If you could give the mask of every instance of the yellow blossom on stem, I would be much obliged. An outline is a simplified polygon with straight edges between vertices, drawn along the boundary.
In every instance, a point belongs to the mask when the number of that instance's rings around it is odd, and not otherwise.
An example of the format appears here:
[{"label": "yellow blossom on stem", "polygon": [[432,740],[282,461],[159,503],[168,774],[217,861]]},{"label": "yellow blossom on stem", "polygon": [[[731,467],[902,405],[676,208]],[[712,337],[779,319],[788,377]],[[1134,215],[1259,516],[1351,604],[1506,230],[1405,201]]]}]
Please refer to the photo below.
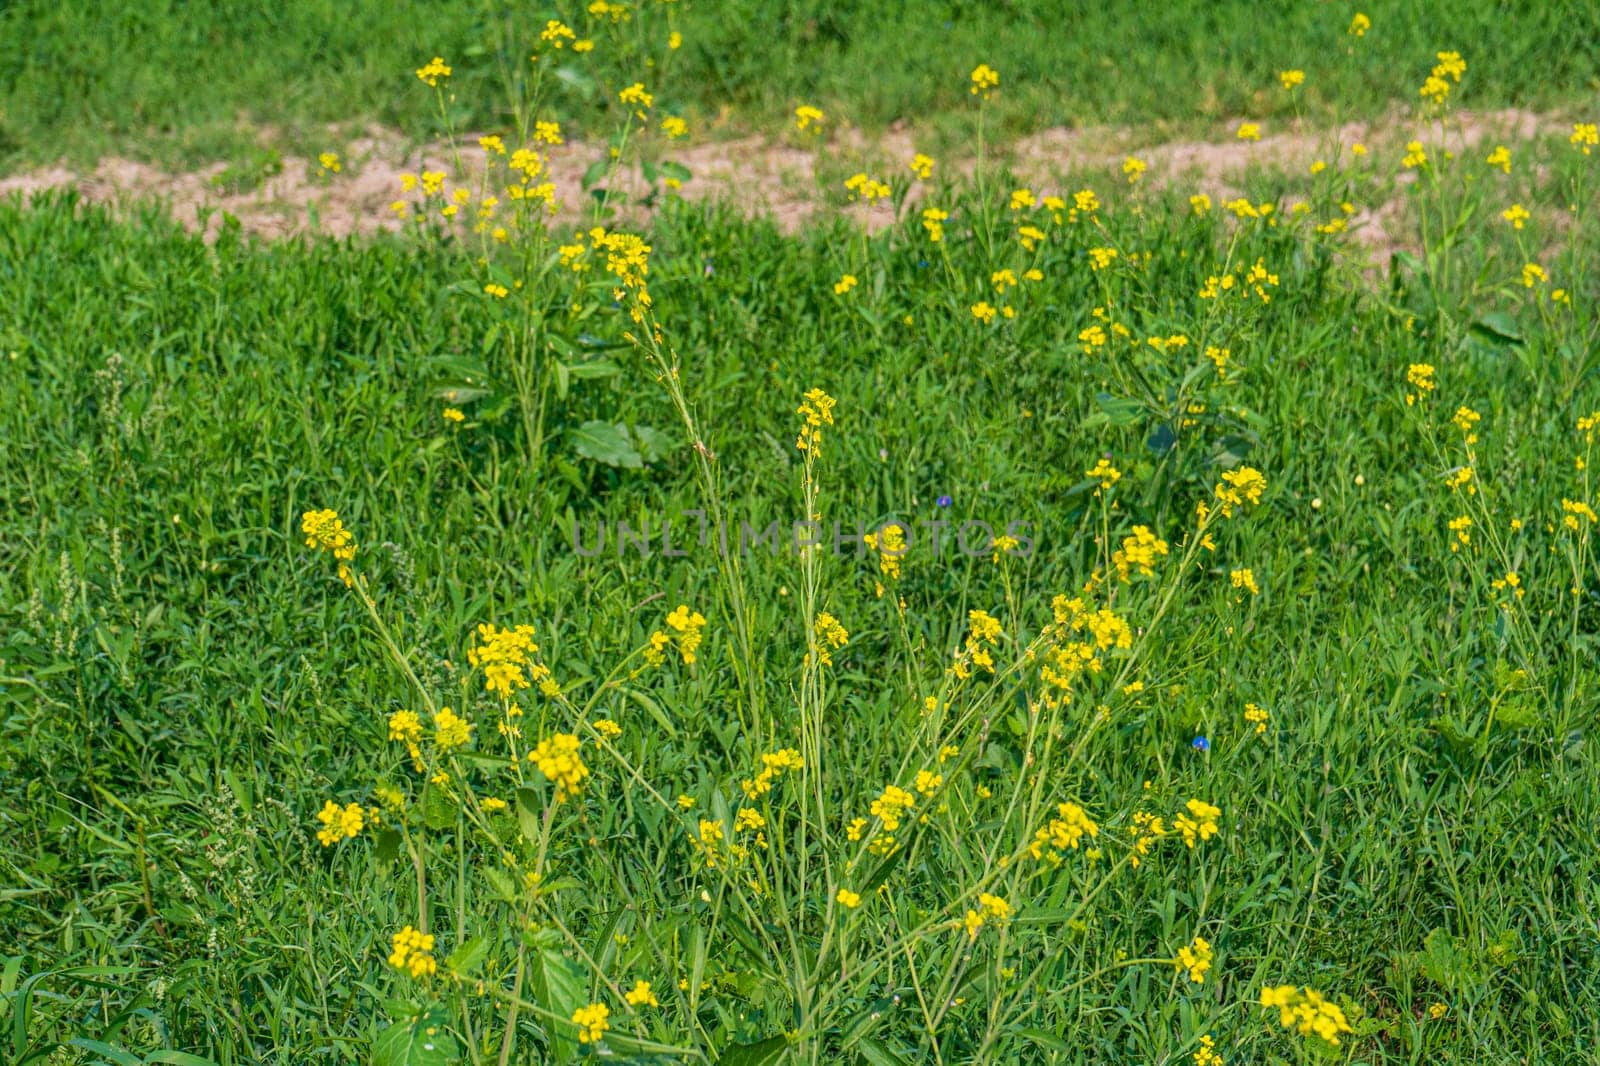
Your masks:
[{"label": "yellow blossom on stem", "polygon": [[452,68],[444,63],[441,57],[435,56],[430,62],[416,70],[417,77],[430,87],[437,87],[439,78],[448,78],[452,72]]},{"label": "yellow blossom on stem", "polygon": [[1335,1047],[1340,1043],[1339,1034],[1353,1032],[1341,1009],[1308,987],[1298,989],[1292,985],[1263,988],[1260,997],[1260,1005],[1265,1008],[1277,1008],[1282,1027],[1296,1030],[1304,1037],[1316,1036]]},{"label": "yellow blossom on stem", "polygon": [[581,759],[579,738],[573,734],[557,733],[542,741],[528,756],[528,760],[536,765],[543,776],[557,787],[556,798],[558,804],[578,794],[590,772]]},{"label": "yellow blossom on stem", "polygon": [[640,114],[653,106],[653,95],[647,91],[642,83],[637,82],[621,90],[619,94],[619,102],[626,106],[632,106],[637,108]]},{"label": "yellow blossom on stem", "polygon": [[1100,489],[1109,489],[1122,477],[1121,472],[1110,463],[1108,459],[1102,457],[1094,467],[1085,472],[1085,477],[1098,481]]},{"label": "yellow blossom on stem", "polygon": [[450,707],[443,707],[433,717],[435,732],[434,742],[441,751],[447,752],[455,748],[463,746],[470,742],[474,726],[454,713]]},{"label": "yellow blossom on stem", "polygon": [[342,807],[329,799],[317,816],[318,821],[322,823],[323,828],[318,831],[317,837],[322,846],[328,847],[344,839],[351,839],[359,835],[365,825],[365,813],[359,804],[352,803]]},{"label": "yellow blossom on stem", "polygon": [[803,401],[796,413],[802,416],[803,422],[797,442],[798,449],[815,455],[819,453],[823,425],[834,425],[833,410],[837,401],[819,388],[813,388],[804,394]]},{"label": "yellow blossom on stem", "polygon": [[609,1008],[598,1002],[577,1009],[570,1018],[579,1028],[578,1037],[579,1043],[586,1044],[600,1041],[609,1027]]},{"label": "yellow blossom on stem", "polygon": [[306,511],[302,517],[302,532],[306,535],[305,546],[318,550],[328,551],[338,562],[338,574],[348,588],[354,584],[354,574],[349,564],[354,558],[357,548],[351,532],[344,528],[336,512],[326,509],[319,511]]},{"label": "yellow blossom on stem", "polygon": [[416,980],[433,975],[438,968],[432,953],[436,941],[433,935],[423,933],[408,925],[392,936],[392,949],[388,959],[390,965],[407,973]]},{"label": "yellow blossom on stem", "polygon": [[651,982],[636,980],[633,988],[624,995],[624,999],[629,1005],[637,1007],[659,1007],[659,999],[652,990]]},{"label": "yellow blossom on stem", "polygon": [[1254,726],[1254,730],[1257,735],[1263,734],[1267,731],[1270,715],[1266,710],[1252,703],[1246,703],[1244,711],[1244,718],[1246,722]]},{"label": "yellow blossom on stem", "polygon": [[848,644],[849,633],[834,616],[825,612],[817,614],[814,626],[817,658],[820,666],[830,666],[833,662],[831,652]]},{"label": "yellow blossom on stem", "polygon": [[1205,974],[1212,966],[1213,952],[1208,942],[1203,938],[1196,936],[1191,944],[1179,949],[1177,956],[1173,961],[1179,970],[1186,971],[1190,980],[1195,983],[1203,983]]},{"label": "yellow blossom on stem", "polygon": [[1192,849],[1198,841],[1208,840],[1219,832],[1217,822],[1221,813],[1220,809],[1197,799],[1190,799],[1186,805],[1186,813],[1174,817],[1173,828],[1183,836],[1186,846]]}]

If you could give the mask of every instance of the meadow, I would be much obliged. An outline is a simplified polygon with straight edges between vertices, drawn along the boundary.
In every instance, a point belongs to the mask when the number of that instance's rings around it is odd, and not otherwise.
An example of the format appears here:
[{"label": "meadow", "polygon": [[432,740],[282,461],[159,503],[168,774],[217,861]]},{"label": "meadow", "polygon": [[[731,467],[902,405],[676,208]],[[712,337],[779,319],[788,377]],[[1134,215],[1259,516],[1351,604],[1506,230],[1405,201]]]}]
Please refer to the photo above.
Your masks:
[{"label": "meadow", "polygon": [[[64,191],[0,203],[0,828],[0,1063],[160,1064],[856,1063],[1592,1063],[1600,1044],[1600,593],[1593,444],[1600,431],[1596,91],[1590,4],[1545,23],[1475,0],[1443,24],[1423,5],[1160,8],[1127,20],[1098,8],[1056,49],[1033,5],[607,4],[514,17],[495,5],[339,6],[307,0],[270,15],[13,4],[0,20],[17,56],[0,125],[8,168],[116,151],[190,163],[260,148],[238,111],[282,131],[274,150],[332,152],[323,181],[350,181],[327,124],[381,122],[448,149],[449,166],[405,175],[378,235],[256,241],[229,220],[202,237],[154,201],[105,206]],[[747,129],[828,158],[820,212],[796,230],[726,197],[696,200],[676,146]],[[1040,183],[1007,170],[1006,141],[1049,124],[1135,124],[1126,158]],[[1235,146],[1292,129],[1312,150],[1211,182],[1137,146],[1221,129]],[[581,199],[560,203],[548,155],[564,139],[595,146]],[[846,135],[907,123],[920,152],[891,160]],[[1487,134],[1472,108],[1538,114],[1525,136]],[[1352,116],[1385,122],[1370,144],[1340,138]],[[104,50],[67,64],[69,40]]]}]

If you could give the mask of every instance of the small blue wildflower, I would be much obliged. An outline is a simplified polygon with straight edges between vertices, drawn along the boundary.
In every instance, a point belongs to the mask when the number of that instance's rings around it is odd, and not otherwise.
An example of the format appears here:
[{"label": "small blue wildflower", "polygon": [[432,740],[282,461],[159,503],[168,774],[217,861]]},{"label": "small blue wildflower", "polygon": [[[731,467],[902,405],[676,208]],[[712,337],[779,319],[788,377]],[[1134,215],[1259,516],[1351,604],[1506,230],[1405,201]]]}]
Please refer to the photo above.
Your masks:
[{"label": "small blue wildflower", "polygon": [[1203,752],[1209,752],[1211,746],[1208,738],[1202,734],[1194,738],[1192,745],[1196,750]]},{"label": "small blue wildflower", "polygon": [[947,508],[951,506],[953,501],[951,495],[940,495],[936,501],[938,507]]}]

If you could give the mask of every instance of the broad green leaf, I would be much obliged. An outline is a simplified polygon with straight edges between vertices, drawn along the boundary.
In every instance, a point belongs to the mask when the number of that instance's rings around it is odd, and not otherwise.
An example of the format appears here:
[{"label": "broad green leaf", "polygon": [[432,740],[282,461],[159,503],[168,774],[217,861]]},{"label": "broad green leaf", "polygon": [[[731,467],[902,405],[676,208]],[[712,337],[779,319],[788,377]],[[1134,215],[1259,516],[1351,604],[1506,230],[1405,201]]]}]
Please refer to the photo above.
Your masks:
[{"label": "broad green leaf", "polygon": [[[570,1019],[574,1013],[587,1004],[585,985],[577,966],[561,952],[560,936],[553,929],[542,929],[528,937],[526,942],[535,950],[529,962],[530,989],[536,1002],[546,1010],[562,1019]],[[576,1028],[570,1021],[558,1022],[546,1020],[550,1061],[560,1063],[568,1061],[576,1051]]]},{"label": "broad green leaf", "polygon": [[527,787],[517,789],[515,793],[516,811],[519,827],[525,839],[530,843],[536,844],[542,837],[542,823],[544,808],[543,798],[538,791]]},{"label": "broad green leaf", "polygon": [[442,830],[455,824],[459,813],[456,804],[443,790],[435,788],[427,792],[422,806],[424,823],[429,829]]},{"label": "broad green leaf", "polygon": [[1505,312],[1497,311],[1482,315],[1472,323],[1471,328],[1475,334],[1493,343],[1504,345],[1519,345],[1524,343],[1524,337],[1514,318]]},{"label": "broad green leaf", "polygon": [[602,158],[595,161],[586,169],[581,181],[582,187],[586,190],[592,190],[610,169],[610,160]]},{"label": "broad green leaf", "polygon": [[643,467],[643,458],[635,448],[624,426],[600,421],[588,421],[569,433],[569,438],[575,451],[583,457],[614,467],[637,469]]},{"label": "broad green leaf", "polygon": [[592,96],[596,90],[596,84],[593,78],[585,72],[577,68],[569,66],[560,66],[554,72],[556,78],[586,97]]},{"label": "broad green leaf", "polygon": [[373,1040],[371,1066],[449,1066],[457,1061],[459,1053],[455,1040],[445,1029],[445,1015],[436,1007],[431,1007],[412,1018],[394,1023]]},{"label": "broad green leaf", "polygon": [[387,864],[395,862],[399,858],[402,841],[402,837],[399,831],[389,827],[379,828],[375,835],[374,846],[374,856],[380,863]]},{"label": "broad green leaf", "polygon": [[460,945],[445,960],[447,968],[456,975],[467,976],[473,974],[481,965],[487,954],[487,942],[481,937],[472,937]]},{"label": "broad green leaf", "polygon": [[1092,413],[1083,421],[1086,426],[1104,425],[1125,426],[1137,423],[1143,415],[1144,406],[1140,401],[1130,398],[1117,398],[1103,393],[1096,396],[1096,402],[1100,410]]}]

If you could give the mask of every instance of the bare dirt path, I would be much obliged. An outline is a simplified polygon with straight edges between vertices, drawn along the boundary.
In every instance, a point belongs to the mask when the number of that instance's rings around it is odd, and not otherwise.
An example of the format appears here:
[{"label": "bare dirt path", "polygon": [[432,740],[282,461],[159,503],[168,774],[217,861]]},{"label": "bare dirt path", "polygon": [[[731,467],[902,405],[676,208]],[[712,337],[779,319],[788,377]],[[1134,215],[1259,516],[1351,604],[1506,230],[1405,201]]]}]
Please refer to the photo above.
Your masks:
[{"label": "bare dirt path", "polygon": [[[425,169],[452,170],[445,145],[412,148],[390,131],[374,130],[342,147],[343,172],[324,176],[315,160],[286,156],[278,174],[244,192],[224,188],[225,163],[181,174],[122,158],[106,158],[86,174],[55,165],[0,179],[0,197],[73,187],[89,202],[120,205],[159,199],[183,225],[214,235],[225,212],[238,219],[245,232],[273,239],[317,232],[342,238],[399,227],[388,205],[400,195],[400,175]],[[1571,129],[1559,118],[1518,110],[1453,114],[1449,128],[1399,116],[1312,131],[1268,132],[1259,141],[1223,140],[1170,142],[1133,148],[1128,130],[1051,128],[1017,141],[997,154],[1024,183],[1059,191],[1068,179],[1105,188],[1122,183],[1121,163],[1130,153],[1148,164],[1148,184],[1183,188],[1219,199],[1235,196],[1251,168],[1298,169],[1342,146],[1365,143],[1373,153],[1393,151],[1410,138],[1459,150],[1485,143],[1513,144]],[[880,174],[885,167],[903,168],[915,150],[912,135],[898,128],[872,140],[846,129],[825,146],[803,147],[762,136],[688,145],[671,156],[694,174],[678,195],[694,200],[721,199],[771,217],[783,230],[796,231],[819,213],[833,210],[819,183],[849,160]],[[600,150],[592,145],[571,143],[551,149],[550,174],[570,220],[588,203],[581,178]],[[1364,242],[1377,249],[1392,243],[1384,227],[1388,204],[1365,211]],[[889,222],[888,209],[849,210],[870,227]],[[941,163],[948,170],[971,172],[972,160]],[[635,168],[628,182],[633,192],[643,191]],[[481,157],[475,146],[461,154],[470,164]]]}]

